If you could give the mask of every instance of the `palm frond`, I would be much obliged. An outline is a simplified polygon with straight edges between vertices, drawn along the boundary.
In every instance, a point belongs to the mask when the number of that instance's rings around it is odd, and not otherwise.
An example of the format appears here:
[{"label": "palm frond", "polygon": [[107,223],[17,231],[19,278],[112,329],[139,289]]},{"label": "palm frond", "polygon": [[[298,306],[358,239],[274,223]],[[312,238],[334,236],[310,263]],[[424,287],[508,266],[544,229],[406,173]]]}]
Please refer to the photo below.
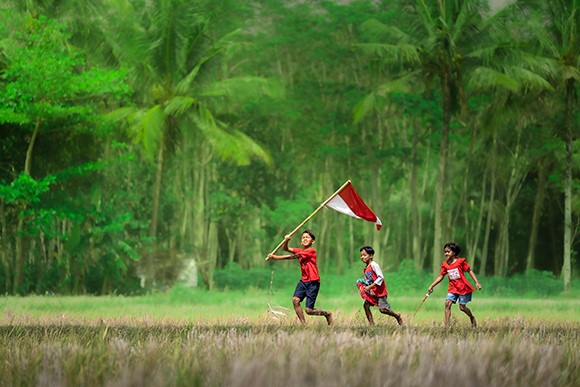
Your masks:
[{"label": "palm frond", "polygon": [[420,63],[420,58],[417,46],[406,44],[400,44],[402,45],[379,43],[362,43],[354,45],[355,48],[360,48],[363,53],[368,56],[377,58],[386,64],[416,64]]},{"label": "palm frond", "polygon": [[359,123],[361,121],[367,116],[369,112],[376,108],[379,103],[378,101],[379,97],[384,97],[388,98],[391,93],[408,93],[417,92],[417,80],[416,78],[420,71],[414,71],[408,73],[401,77],[396,79],[390,80],[381,84],[372,92],[367,95],[358,103],[356,105],[353,110],[353,120],[355,124]]},{"label": "palm frond", "polygon": [[520,90],[524,92],[537,92],[545,90],[553,91],[554,90],[552,86],[547,79],[536,73],[525,68],[521,67],[511,67],[506,70],[507,74],[518,82]]},{"label": "palm frond", "polygon": [[376,96],[375,92],[371,92],[366,96],[360,102],[356,104],[353,110],[353,120],[355,124],[360,123],[367,115],[371,111],[375,108],[376,104]]},{"label": "palm frond", "polygon": [[387,25],[383,23],[376,19],[371,19],[364,22],[361,26],[362,32],[375,40],[380,41],[384,40],[388,41],[392,43],[409,43],[413,41],[411,36],[395,26],[391,25]]},{"label": "palm frond", "polygon": [[512,92],[517,92],[519,89],[519,83],[511,77],[497,70],[487,67],[478,67],[473,72],[468,83],[475,89],[492,91],[499,90],[508,90]]},{"label": "palm frond", "polygon": [[165,105],[164,110],[164,114],[169,115],[179,116],[183,114],[189,110],[198,100],[192,97],[182,96],[175,96],[168,101]]},{"label": "palm frond", "polygon": [[176,85],[176,92],[183,94],[192,88],[192,85],[203,66],[210,60],[225,50],[232,42],[233,37],[239,34],[240,30],[238,29],[226,34],[213,44],[210,48],[206,50],[196,63]]},{"label": "palm frond", "polygon": [[192,115],[192,120],[201,131],[215,153],[219,157],[223,160],[230,160],[239,165],[248,165],[254,157],[259,159],[267,164],[271,164],[272,160],[271,156],[264,148],[240,131],[232,130],[226,130],[224,125],[215,119],[211,111],[201,104],[198,104],[196,114]]},{"label": "palm frond", "polygon": [[245,77],[238,77],[221,80],[204,85],[199,89],[197,95],[205,97],[220,97],[235,101],[247,101],[259,97],[266,96],[275,99],[284,98],[285,92],[283,85],[278,81],[252,76]]},{"label": "palm frond", "polygon": [[135,141],[140,143],[143,145],[144,153],[148,159],[153,160],[157,149],[161,142],[166,123],[165,116],[160,105],[154,105],[153,107],[135,116],[135,122],[132,128]]}]

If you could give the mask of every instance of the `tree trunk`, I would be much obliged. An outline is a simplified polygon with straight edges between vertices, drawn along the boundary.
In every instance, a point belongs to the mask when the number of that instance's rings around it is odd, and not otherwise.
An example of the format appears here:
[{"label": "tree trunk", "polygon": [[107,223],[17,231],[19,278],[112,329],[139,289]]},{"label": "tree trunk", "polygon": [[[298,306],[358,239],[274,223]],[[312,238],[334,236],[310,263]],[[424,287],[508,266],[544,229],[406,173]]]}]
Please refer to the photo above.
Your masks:
[{"label": "tree trunk", "polygon": [[564,216],[564,227],[563,256],[562,275],[564,291],[569,291],[571,282],[571,257],[572,235],[572,188],[572,139],[574,112],[574,78],[569,78],[566,85],[567,90],[566,123],[566,157],[564,193],[565,197]]},{"label": "tree trunk", "polygon": [[158,223],[158,219],[160,203],[160,199],[162,187],[162,182],[164,163],[164,154],[165,148],[164,143],[163,136],[161,137],[157,158],[157,165],[155,183],[154,187],[153,198],[149,236],[153,238],[157,236]]},{"label": "tree trunk", "polygon": [[493,210],[495,201],[496,179],[496,171],[497,167],[496,163],[497,147],[497,134],[494,130],[493,136],[490,163],[491,174],[490,175],[490,194],[487,209],[485,233],[482,251],[481,262],[481,267],[479,275],[485,276],[486,270],[489,247],[489,243],[492,225],[493,215]]},{"label": "tree trunk", "polygon": [[[23,235],[24,223],[24,217],[19,214],[23,214],[27,207],[25,204],[20,210],[18,216],[19,216],[16,234],[15,263],[15,268],[13,286],[13,292],[17,293],[23,281],[24,259],[24,239]],[[28,146],[26,154],[24,173],[29,176],[31,175],[31,168],[33,151],[40,125],[40,121],[37,121]]]},{"label": "tree trunk", "polygon": [[448,144],[451,110],[451,98],[448,79],[443,79],[444,105],[444,116],[440,149],[438,170],[438,174],[436,190],[434,222],[433,256],[432,269],[434,275],[439,274],[441,263],[442,239],[443,217],[443,202],[445,191],[445,187],[447,183],[446,178],[446,174],[448,151]]},{"label": "tree trunk", "polygon": [[495,255],[496,261],[494,269],[494,273],[499,276],[504,276],[508,274],[510,254],[509,244],[511,212],[514,204],[518,196],[524,181],[527,174],[527,167],[521,168],[521,156],[520,152],[521,148],[520,142],[521,130],[518,130],[517,142],[513,156],[512,165],[505,196],[505,210],[499,232],[498,241],[498,248]]},{"label": "tree trunk", "polygon": [[540,218],[542,213],[547,177],[547,164],[546,160],[541,160],[539,164],[537,187],[534,203],[534,207],[528,247],[528,252],[526,262],[526,273],[529,274],[535,265],[535,252],[537,241]]},{"label": "tree trunk", "polygon": [[417,154],[418,136],[417,131],[418,131],[416,123],[413,123],[412,148],[411,154],[410,173],[409,181],[410,185],[411,203],[411,250],[415,268],[418,269],[423,269],[423,257],[420,250],[421,232],[419,216],[419,211],[417,181],[417,161],[416,163]]},{"label": "tree trunk", "polygon": [[4,292],[8,294],[12,291],[11,286],[12,282],[11,280],[12,276],[11,269],[12,271],[11,258],[11,251],[10,244],[8,240],[8,235],[6,219],[5,205],[4,200],[0,197],[0,259],[5,275],[5,283]]}]

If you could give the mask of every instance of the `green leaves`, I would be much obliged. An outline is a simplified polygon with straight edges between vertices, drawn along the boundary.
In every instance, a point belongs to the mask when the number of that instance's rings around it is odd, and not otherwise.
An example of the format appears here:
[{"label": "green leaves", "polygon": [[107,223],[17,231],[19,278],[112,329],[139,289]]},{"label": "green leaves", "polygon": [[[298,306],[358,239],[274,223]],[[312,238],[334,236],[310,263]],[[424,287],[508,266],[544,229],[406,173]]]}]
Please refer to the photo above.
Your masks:
[{"label": "green leaves", "polygon": [[40,17],[15,29],[4,51],[6,57],[7,65],[2,74],[4,83],[0,90],[0,104],[3,108],[2,121],[17,123],[22,125],[31,124],[37,121],[48,122],[60,120],[67,120],[73,123],[92,119],[92,115],[98,110],[98,105],[94,103],[109,95],[121,96],[129,92],[127,87],[122,81],[124,72],[99,69],[78,70],[86,67],[85,62],[80,52],[68,46],[66,42],[69,37],[62,26],[49,19]]},{"label": "green leaves", "polygon": [[49,191],[51,185],[55,184],[56,178],[52,175],[48,176],[40,180],[36,180],[30,176],[22,172],[15,180],[8,184],[4,182],[0,182],[0,197],[9,205],[13,205],[20,206],[37,203],[41,202],[41,195]]}]

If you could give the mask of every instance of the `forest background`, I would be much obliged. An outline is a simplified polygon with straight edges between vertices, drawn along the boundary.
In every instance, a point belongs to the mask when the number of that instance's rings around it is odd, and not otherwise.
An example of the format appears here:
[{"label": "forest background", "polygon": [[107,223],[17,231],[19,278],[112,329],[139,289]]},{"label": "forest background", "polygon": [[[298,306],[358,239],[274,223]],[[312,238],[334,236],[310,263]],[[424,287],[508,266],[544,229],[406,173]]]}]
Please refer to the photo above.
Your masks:
[{"label": "forest background", "polygon": [[428,0],[353,1],[213,0],[0,0],[0,291],[7,294],[134,294],[172,287],[193,264],[205,289],[248,286],[268,288],[274,267],[280,281],[297,280],[296,262],[264,262],[267,253],[349,178],[358,192],[384,223],[379,233],[372,224],[325,210],[305,225],[315,232],[322,275],[360,274],[359,247],[374,245],[377,259],[387,272],[400,272],[418,288],[425,288],[440,267],[444,242],[458,242],[481,281],[500,284],[517,283],[536,288],[557,282],[559,290],[569,290],[578,274],[580,212],[578,138],[578,102],[580,15],[578,3],[570,0],[497,2]]}]

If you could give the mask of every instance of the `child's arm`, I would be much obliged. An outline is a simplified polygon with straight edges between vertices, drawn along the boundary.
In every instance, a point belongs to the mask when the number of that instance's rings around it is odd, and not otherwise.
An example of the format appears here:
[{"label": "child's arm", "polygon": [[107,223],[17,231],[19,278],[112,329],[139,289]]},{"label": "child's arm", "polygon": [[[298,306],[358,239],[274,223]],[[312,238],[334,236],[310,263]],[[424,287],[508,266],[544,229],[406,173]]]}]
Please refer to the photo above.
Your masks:
[{"label": "child's arm", "polygon": [[287,251],[288,252],[292,252],[289,247],[289,242],[291,238],[290,234],[285,236],[283,247],[282,245],[283,250]]},{"label": "child's arm", "polygon": [[299,257],[301,255],[297,254],[279,255],[274,255],[273,253],[269,253],[267,259],[270,260],[282,260],[295,259]]},{"label": "child's arm", "polygon": [[439,275],[429,287],[428,290],[428,294],[432,293],[434,289],[434,287],[442,281],[444,277],[444,275]]},{"label": "child's arm", "polygon": [[482,286],[476,277],[474,273],[471,268],[468,271],[469,274],[475,282],[477,289],[480,290],[482,289]]},{"label": "child's arm", "polygon": [[293,254],[290,249],[288,245],[291,238],[291,236],[287,235],[286,234],[282,248],[286,251],[292,253],[291,255],[274,255],[274,253],[273,252],[268,254],[266,258],[266,260],[274,260],[291,259],[298,258],[299,255]]}]

